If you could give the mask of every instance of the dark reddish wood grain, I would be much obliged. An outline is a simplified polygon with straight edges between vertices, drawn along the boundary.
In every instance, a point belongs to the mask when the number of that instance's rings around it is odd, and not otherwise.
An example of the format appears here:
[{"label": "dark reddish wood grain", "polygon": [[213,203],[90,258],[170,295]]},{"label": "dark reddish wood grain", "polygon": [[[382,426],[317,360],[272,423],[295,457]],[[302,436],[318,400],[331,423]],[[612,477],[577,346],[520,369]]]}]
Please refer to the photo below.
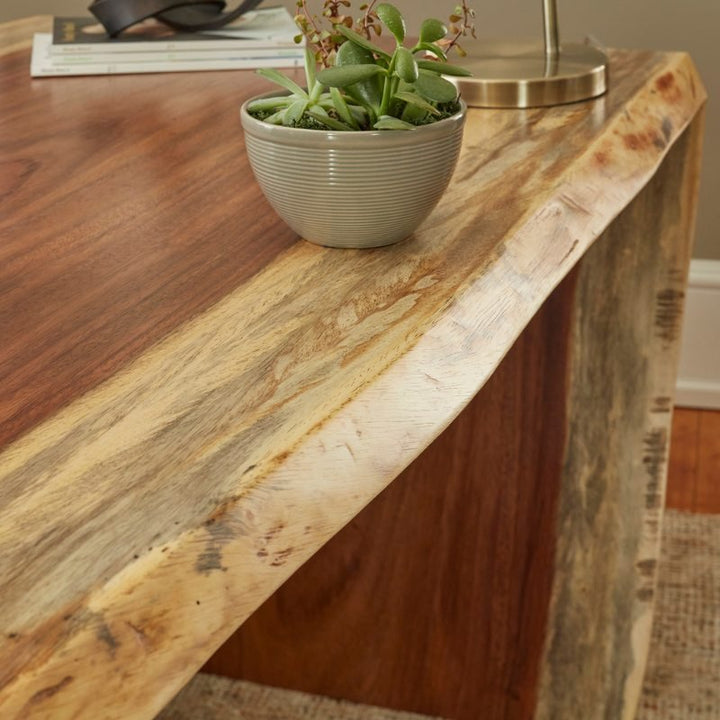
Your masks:
[{"label": "dark reddish wood grain", "polygon": [[673,417],[673,428],[669,462],[667,494],[667,507],[676,509],[701,513],[720,513],[720,426],[720,412],[687,408],[676,408]]},{"label": "dark reddish wood grain", "polygon": [[271,597],[237,632],[205,667],[207,671],[369,703],[465,720],[531,717],[534,708],[553,571],[555,513],[565,434],[565,408],[569,329],[576,275],[572,273],[552,295],[479,394],[447,430],[371,504]]},{"label": "dark reddish wood grain", "polygon": [[265,82],[249,71],[39,79],[28,82],[29,54],[19,52],[0,58],[0,396],[0,447],[116,372],[154,342],[228,293],[298,239],[268,207],[248,167],[238,113],[242,100],[265,89]]}]

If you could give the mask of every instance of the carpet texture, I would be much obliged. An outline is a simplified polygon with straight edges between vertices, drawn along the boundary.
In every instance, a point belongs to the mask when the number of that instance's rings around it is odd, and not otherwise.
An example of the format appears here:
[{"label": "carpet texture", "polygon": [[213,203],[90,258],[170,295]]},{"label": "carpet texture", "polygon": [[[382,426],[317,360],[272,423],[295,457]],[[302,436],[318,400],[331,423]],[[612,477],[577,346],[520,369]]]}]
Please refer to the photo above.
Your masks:
[{"label": "carpet texture", "polygon": [[665,515],[658,587],[650,653],[643,689],[636,720],[720,720],[720,516],[667,511]]},{"label": "carpet texture", "polygon": [[[636,720],[720,720],[720,516],[692,514],[671,510],[666,512],[663,531],[663,541],[650,654],[643,691]],[[360,705],[208,675],[199,674],[155,720],[428,720],[425,716]]]},{"label": "carpet texture", "polygon": [[362,705],[288,690],[272,688],[252,683],[199,673],[191,682],[155,720],[441,720],[427,716]]}]

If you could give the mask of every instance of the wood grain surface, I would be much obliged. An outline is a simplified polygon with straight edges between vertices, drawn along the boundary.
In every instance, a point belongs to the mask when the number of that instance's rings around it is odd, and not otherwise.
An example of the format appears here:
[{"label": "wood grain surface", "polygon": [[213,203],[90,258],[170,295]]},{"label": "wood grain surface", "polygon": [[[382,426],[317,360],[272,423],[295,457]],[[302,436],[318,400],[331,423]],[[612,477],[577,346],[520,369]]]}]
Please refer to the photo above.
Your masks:
[{"label": "wood grain surface", "polygon": [[565,439],[566,377],[576,273],[571,273],[537,313],[489,380],[453,423],[378,497],[302,567],[222,646],[205,667],[208,672],[279,686],[447,718],[530,718],[536,705],[539,668],[545,641],[554,561],[556,514]]},{"label": "wood grain surface", "polygon": [[633,718],[645,663],[659,545],[670,420],[679,349],[680,321],[694,225],[702,120],[674,145],[660,170],[552,294],[486,384],[452,425],[388,488],[274,594],[213,657],[206,667],[210,672],[457,720]]},{"label": "wood grain surface", "polygon": [[251,175],[238,125],[238,102],[265,87],[252,73],[244,74],[242,85],[236,73],[180,74],[29,80],[26,51],[0,57],[0,93],[4,99],[0,119],[0,288],[2,292],[0,362],[0,448],[49,415],[107,378],[169,331],[213,304],[295,242],[296,236],[271,213]]},{"label": "wood grain surface", "polygon": [[0,23],[0,56],[8,55],[27,48],[31,47],[34,33],[47,33],[52,31],[52,16],[46,15],[41,16],[32,16],[3,23]]},{"label": "wood grain surface", "polygon": [[701,112],[672,148],[655,176],[582,259],[579,272],[567,408],[569,427],[562,475],[552,600],[536,720],[573,717],[581,707],[580,715],[588,720],[634,720],[649,647],[663,513],[672,409],[679,357],[682,314],[694,230],[704,116]]},{"label": "wood grain surface", "polygon": [[702,450],[698,455],[697,476],[694,495],[694,505],[697,511],[720,513],[720,413],[707,412],[701,415],[698,430],[698,443]]},{"label": "wood grain surface", "polygon": [[672,440],[668,474],[667,507],[697,513],[720,513],[720,412],[713,410],[706,410],[686,408],[676,408],[673,417]]},{"label": "wood grain surface", "polygon": [[27,49],[0,57],[0,333],[0,426],[5,450],[0,456],[0,623],[0,715],[10,718],[151,717],[249,614],[380,491],[450,423],[488,378],[549,294],[607,226],[645,184],[704,102],[704,92],[690,60],[682,54],[614,53],[612,93],[593,103],[541,111],[470,112],[460,164],[449,192],[421,230],[409,241],[382,250],[338,252],[299,242],[271,212],[249,175],[236,113],[240,102],[263,87],[253,74],[243,72],[29,80]]}]

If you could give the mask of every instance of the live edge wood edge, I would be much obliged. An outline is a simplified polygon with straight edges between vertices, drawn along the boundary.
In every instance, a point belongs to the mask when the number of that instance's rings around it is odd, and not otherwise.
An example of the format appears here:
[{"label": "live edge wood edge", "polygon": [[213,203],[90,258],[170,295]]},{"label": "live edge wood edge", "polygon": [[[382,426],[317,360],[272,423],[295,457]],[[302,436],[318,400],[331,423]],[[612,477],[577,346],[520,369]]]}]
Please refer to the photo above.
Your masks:
[{"label": "live edge wood edge", "polygon": [[655,176],[613,222],[543,304],[489,380],[442,435],[257,610],[206,664],[207,671],[264,684],[455,720],[536,720],[632,718],[639,697],[648,646],[659,552],[669,434],[686,278],[694,223],[703,118],[699,115],[673,146]]},{"label": "live edge wood edge", "polygon": [[[48,610],[43,624],[11,627],[0,640],[0,712],[5,718],[66,717],[149,718],[158,712],[227,636],[302,564],[398,475],[453,419],[484,384],[539,307],[616,216],[652,177],[659,164],[705,102],[705,94],[690,59],[684,54],[663,55],[655,71],[538,206],[520,218],[480,275],[468,277],[462,291],[417,334],[407,327],[407,345],[398,357],[390,341],[376,341],[373,363],[351,381],[352,394],[338,405],[334,396],[291,395],[277,412],[299,420],[281,433],[262,435],[241,467],[231,449],[243,432],[203,415],[208,387],[220,387],[238,368],[237,353],[261,354],[273,330],[241,349],[233,338],[248,298],[265,298],[268,304],[282,307],[283,290],[299,271],[312,278],[326,254],[299,244],[227,298],[150,349],[116,376],[67,407],[10,445],[0,457],[0,482],[31,484],[47,470],[47,457],[58,461],[56,485],[28,505],[40,522],[62,509],[61,485],[95,468],[111,477],[143,479],[149,446],[168,460],[177,451],[184,467],[168,463],[167,478],[209,468],[226,474],[225,493],[215,499],[213,510],[192,526],[184,524],[175,536],[149,549],[110,577],[101,577],[88,592]],[[469,185],[457,181],[426,233],[458,235],[465,231],[453,219],[471,195]],[[198,427],[207,435],[197,454],[187,458],[181,450]],[[29,515],[14,517],[1,529],[3,540],[27,526]],[[416,272],[406,251],[396,272]],[[508,275],[518,279],[515,293],[506,293]],[[459,165],[460,177],[473,166],[467,156]],[[434,279],[419,277],[417,293]],[[549,239],[538,253],[537,237]],[[349,380],[340,373],[338,386]],[[632,164],[624,160],[632,149]]]}]

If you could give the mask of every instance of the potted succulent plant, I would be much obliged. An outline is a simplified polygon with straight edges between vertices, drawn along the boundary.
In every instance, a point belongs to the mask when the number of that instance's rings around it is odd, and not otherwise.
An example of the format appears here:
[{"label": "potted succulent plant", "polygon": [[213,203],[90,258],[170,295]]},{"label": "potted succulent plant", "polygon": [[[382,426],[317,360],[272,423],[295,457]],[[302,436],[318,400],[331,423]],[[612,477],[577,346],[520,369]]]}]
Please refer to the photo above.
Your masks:
[{"label": "potted succulent plant", "polygon": [[[299,40],[306,39],[305,88],[275,70],[258,71],[283,89],[243,103],[241,115],[249,161],[263,192],[278,214],[301,236],[315,243],[337,247],[371,247],[393,243],[408,237],[430,213],[447,187],[459,154],[466,108],[448,76],[468,74],[465,70],[447,62],[447,50],[452,47],[468,32],[472,33],[472,12],[464,1],[450,18],[450,28],[437,19],[426,19],[421,25],[417,40],[406,47],[406,24],[399,10],[391,4],[374,2],[361,6],[362,15],[356,20],[349,15],[350,0],[325,0],[322,20],[311,15],[304,0],[298,0]],[[372,42],[371,34],[382,35],[383,28],[389,31],[394,48]]]}]

